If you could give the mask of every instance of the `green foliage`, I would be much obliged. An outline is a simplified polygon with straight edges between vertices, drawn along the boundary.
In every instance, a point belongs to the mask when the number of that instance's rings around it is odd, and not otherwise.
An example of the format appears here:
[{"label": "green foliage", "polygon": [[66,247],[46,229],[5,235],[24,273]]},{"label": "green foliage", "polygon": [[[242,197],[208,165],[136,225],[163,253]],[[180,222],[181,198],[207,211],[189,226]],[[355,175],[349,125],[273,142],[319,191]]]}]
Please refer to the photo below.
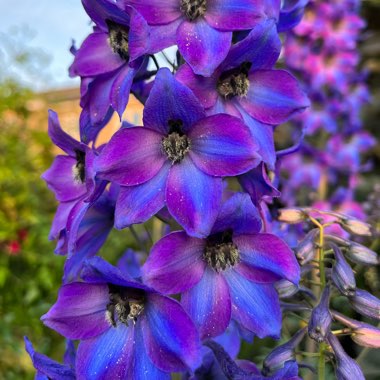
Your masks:
[{"label": "green foliage", "polygon": [[39,176],[49,167],[53,159],[52,146],[45,129],[33,130],[27,127],[28,110],[25,103],[34,95],[10,75],[5,75],[3,71],[0,80],[0,231],[0,313],[2,322],[0,326],[0,355],[2,364],[0,368],[0,378],[12,380],[33,378],[34,371],[30,360],[24,349],[23,336],[27,335],[38,347],[40,351],[52,353],[58,359],[62,353],[63,340],[43,326],[39,319],[42,314],[46,312],[55,299],[61,280],[63,258],[53,256],[54,243],[48,240],[49,230],[56,206],[56,201]]},{"label": "green foliage", "polygon": [[[52,161],[51,143],[45,131],[36,131],[26,128],[25,118],[21,117],[23,105],[22,100],[26,98],[26,92],[19,94],[12,92],[11,96],[2,98],[3,106],[8,111],[0,113],[2,128],[0,134],[0,278],[0,312],[2,319],[0,326],[0,353],[3,363],[0,370],[0,378],[15,379],[25,378],[25,366],[30,367],[29,358],[20,361],[20,357],[25,356],[23,348],[23,335],[28,335],[32,341],[39,343],[39,349],[50,349],[57,346],[57,337],[43,327],[39,319],[42,314],[48,310],[49,306],[54,300],[60,283],[63,258],[58,258],[53,255],[54,243],[48,240],[48,235],[57,202],[40,177]],[[0,94],[3,88],[0,84]]]}]

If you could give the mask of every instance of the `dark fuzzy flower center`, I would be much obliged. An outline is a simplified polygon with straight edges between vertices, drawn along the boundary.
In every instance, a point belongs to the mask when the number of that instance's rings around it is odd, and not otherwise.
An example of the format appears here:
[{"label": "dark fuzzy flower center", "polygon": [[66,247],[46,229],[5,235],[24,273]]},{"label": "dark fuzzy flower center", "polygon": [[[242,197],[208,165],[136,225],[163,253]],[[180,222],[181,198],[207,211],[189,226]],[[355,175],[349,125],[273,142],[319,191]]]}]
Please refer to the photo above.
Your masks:
[{"label": "dark fuzzy flower center", "polygon": [[123,60],[129,61],[129,28],[123,25],[120,25],[111,21],[107,20],[106,22],[108,27],[109,33],[109,43],[114,53],[119,55]]},{"label": "dark fuzzy flower center", "polygon": [[122,287],[111,284],[109,284],[109,298],[110,302],[107,304],[106,315],[106,320],[114,327],[116,327],[118,321],[128,326],[130,322],[136,323],[138,316],[144,311],[145,293],[141,290]]},{"label": "dark fuzzy flower center", "polygon": [[76,164],[72,167],[73,173],[74,181],[78,183],[83,184],[85,181],[85,152],[77,150],[75,151],[76,155]]},{"label": "dark fuzzy flower center", "polygon": [[247,95],[249,89],[249,85],[248,74],[251,64],[249,63],[243,63],[239,68],[228,71],[222,74],[219,79],[217,86],[217,90],[220,95],[225,98],[232,98],[236,96],[243,97]]},{"label": "dark fuzzy flower center", "polygon": [[189,21],[193,21],[204,15],[206,11],[206,4],[207,4],[206,0],[180,0],[180,9],[181,11]]},{"label": "dark fuzzy flower center", "polygon": [[212,235],[208,238],[205,250],[203,254],[203,260],[211,267],[218,272],[222,271],[229,267],[232,267],[237,264],[240,260],[240,253],[238,247],[233,243],[232,238],[232,231],[228,230],[218,234]]},{"label": "dark fuzzy flower center", "polygon": [[182,161],[186,154],[190,149],[190,141],[187,136],[183,134],[182,129],[183,124],[181,120],[171,120],[168,122],[170,127],[169,133],[162,141],[162,147],[168,158],[174,163],[178,163]]}]

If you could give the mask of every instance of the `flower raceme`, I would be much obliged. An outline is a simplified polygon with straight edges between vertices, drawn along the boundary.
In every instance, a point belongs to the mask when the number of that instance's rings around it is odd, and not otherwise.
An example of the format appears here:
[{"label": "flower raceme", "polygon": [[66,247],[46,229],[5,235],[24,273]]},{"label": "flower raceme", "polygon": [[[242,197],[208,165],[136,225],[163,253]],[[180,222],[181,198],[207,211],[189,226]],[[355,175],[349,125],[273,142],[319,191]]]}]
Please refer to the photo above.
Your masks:
[{"label": "flower raceme", "polygon": [[238,175],[248,171],[259,164],[260,158],[257,152],[257,146],[245,124],[239,119],[226,114],[221,114],[207,117],[199,102],[190,90],[175,79],[168,69],[161,69],[158,73],[144,110],[143,120],[144,127],[123,128],[114,135],[97,158],[95,165],[98,178],[110,181],[122,186],[116,203],[115,220],[116,227],[121,228],[146,221],[166,205],[172,216],[190,235],[200,237],[208,235],[219,211],[222,197],[222,177]]},{"label": "flower raceme", "polygon": [[[63,282],[56,302],[42,318],[45,324],[67,338],[79,340],[76,359],[59,364],[36,352],[28,340],[25,345],[40,375],[59,379],[170,379],[170,372],[181,372],[184,377],[208,376],[214,368],[222,380],[240,367],[238,374],[254,379],[265,378],[253,363],[231,359],[237,357],[241,337],[250,342],[254,336],[280,338],[281,310],[275,283],[282,279],[298,287],[300,269],[294,254],[287,244],[273,234],[262,232],[262,216],[265,211],[264,201],[280,196],[267,169],[275,171],[276,155],[273,134],[275,127],[303,110],[309,103],[295,78],[285,71],[274,69],[281,47],[278,30],[287,30],[300,20],[306,0],[143,0],[81,0],[95,27],[77,51],[73,47],[74,61],[69,70],[70,75],[81,77],[81,93],[80,142],[63,132],[55,113],[49,113],[49,136],[68,156],[60,155],[43,177],[60,202],[50,237],[58,239],[57,252],[68,256],[65,264]],[[97,256],[112,227],[123,228],[147,221],[155,215],[166,224],[152,239],[157,241],[148,255],[149,243],[139,235],[140,229],[132,230],[145,263],[142,268],[131,248],[120,260],[117,269]],[[133,126],[124,121],[108,143],[98,146],[96,138],[115,110],[122,119],[131,91],[144,104],[143,127]],[[269,379],[297,379],[298,366],[291,354],[289,359],[270,369]],[[178,45],[177,59],[171,70],[159,67],[155,54],[174,44]],[[185,230],[172,232],[175,221]],[[151,62],[156,64],[157,70],[147,71]],[[245,193],[235,192],[238,181]],[[180,303],[168,296],[177,293]],[[218,349],[225,342],[225,351]]]}]

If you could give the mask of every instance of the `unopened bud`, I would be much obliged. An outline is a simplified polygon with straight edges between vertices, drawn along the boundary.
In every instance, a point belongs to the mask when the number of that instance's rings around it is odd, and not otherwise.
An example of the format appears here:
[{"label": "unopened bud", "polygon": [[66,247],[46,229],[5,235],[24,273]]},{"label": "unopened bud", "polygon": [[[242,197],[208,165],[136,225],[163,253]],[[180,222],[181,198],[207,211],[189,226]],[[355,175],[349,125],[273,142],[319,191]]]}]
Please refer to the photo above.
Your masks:
[{"label": "unopened bud", "polygon": [[307,215],[302,209],[298,208],[285,208],[279,210],[278,220],[285,223],[294,224],[302,222],[305,220]]},{"label": "unopened bud", "polygon": [[315,241],[317,237],[319,234],[319,229],[312,229],[298,245],[295,251],[297,257],[299,261],[300,265],[304,265],[311,261],[314,258],[315,254],[315,247],[316,249]]},{"label": "unopened bud", "polygon": [[320,343],[324,341],[330,330],[332,318],[329,308],[330,287],[326,287],[323,292],[319,303],[313,310],[311,314],[310,320],[308,326],[308,333],[310,337]]},{"label": "unopened bud", "polygon": [[360,367],[355,360],[348,356],[342,347],[337,337],[330,333],[328,337],[328,341],[332,348],[334,352],[336,359],[336,363],[335,372],[337,380],[366,380]]},{"label": "unopened bud", "polygon": [[342,228],[349,233],[361,236],[370,236],[372,235],[371,230],[371,225],[367,223],[360,221],[360,220],[348,217],[346,217],[339,219],[339,223]]},{"label": "unopened bud", "polygon": [[306,332],[306,327],[297,332],[289,341],[284,344],[277,347],[268,354],[264,361],[263,366],[263,374],[266,376],[271,373],[283,367],[287,361],[294,360],[295,356],[294,351],[295,349],[303,339]]},{"label": "unopened bud", "polygon": [[363,315],[375,319],[380,320],[380,299],[371,294],[364,290],[360,289],[356,289],[355,295],[349,298],[350,303],[354,310]]},{"label": "unopened bud", "polygon": [[357,321],[347,317],[337,312],[332,312],[334,319],[348,327],[352,329],[351,338],[358,344],[362,346],[373,348],[380,348],[380,329],[366,323]]},{"label": "unopened bud", "polygon": [[312,291],[309,289],[305,287],[301,286],[297,286],[290,282],[291,281],[285,280],[284,279],[275,283],[275,287],[279,295],[279,298],[284,299],[290,298],[296,294],[296,293],[301,292],[308,295],[310,298],[314,299],[315,297]]},{"label": "unopened bud", "polygon": [[356,283],[354,274],[350,266],[345,259],[339,248],[334,244],[330,243],[330,245],[333,249],[335,257],[335,263],[332,269],[331,277],[335,285],[342,294],[346,296],[354,296],[356,287]]},{"label": "unopened bud", "polygon": [[289,298],[296,294],[299,290],[299,289],[300,288],[289,281],[284,279],[279,281],[275,282],[275,287],[278,293],[280,298]]},{"label": "unopened bud", "polygon": [[351,242],[346,252],[346,256],[353,262],[364,265],[378,265],[379,263],[379,258],[376,252],[373,251],[363,245],[360,244],[355,242]]},{"label": "unopened bud", "polygon": [[343,247],[347,247],[349,246],[351,242],[350,241],[334,235],[325,234],[324,237],[325,241],[328,242],[334,243],[339,246]]}]

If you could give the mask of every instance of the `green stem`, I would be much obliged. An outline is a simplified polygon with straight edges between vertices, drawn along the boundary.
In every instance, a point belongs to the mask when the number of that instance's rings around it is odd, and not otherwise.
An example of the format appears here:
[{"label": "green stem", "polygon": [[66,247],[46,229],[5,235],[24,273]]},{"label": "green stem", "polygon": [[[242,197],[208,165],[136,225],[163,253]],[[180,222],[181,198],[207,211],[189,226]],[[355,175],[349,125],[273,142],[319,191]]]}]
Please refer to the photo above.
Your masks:
[{"label": "green stem", "polygon": [[[322,224],[314,218],[309,216],[310,220],[318,227],[320,231],[319,236],[318,252],[319,270],[320,290],[320,294],[322,294],[326,286],[325,261],[324,263],[325,258],[324,243],[324,228],[330,224]],[[319,346],[318,374],[318,380],[325,380],[325,355],[326,345],[323,341]]]},{"label": "green stem", "polygon": [[319,348],[319,352],[318,371],[318,380],[325,380],[325,343],[321,343]]}]

